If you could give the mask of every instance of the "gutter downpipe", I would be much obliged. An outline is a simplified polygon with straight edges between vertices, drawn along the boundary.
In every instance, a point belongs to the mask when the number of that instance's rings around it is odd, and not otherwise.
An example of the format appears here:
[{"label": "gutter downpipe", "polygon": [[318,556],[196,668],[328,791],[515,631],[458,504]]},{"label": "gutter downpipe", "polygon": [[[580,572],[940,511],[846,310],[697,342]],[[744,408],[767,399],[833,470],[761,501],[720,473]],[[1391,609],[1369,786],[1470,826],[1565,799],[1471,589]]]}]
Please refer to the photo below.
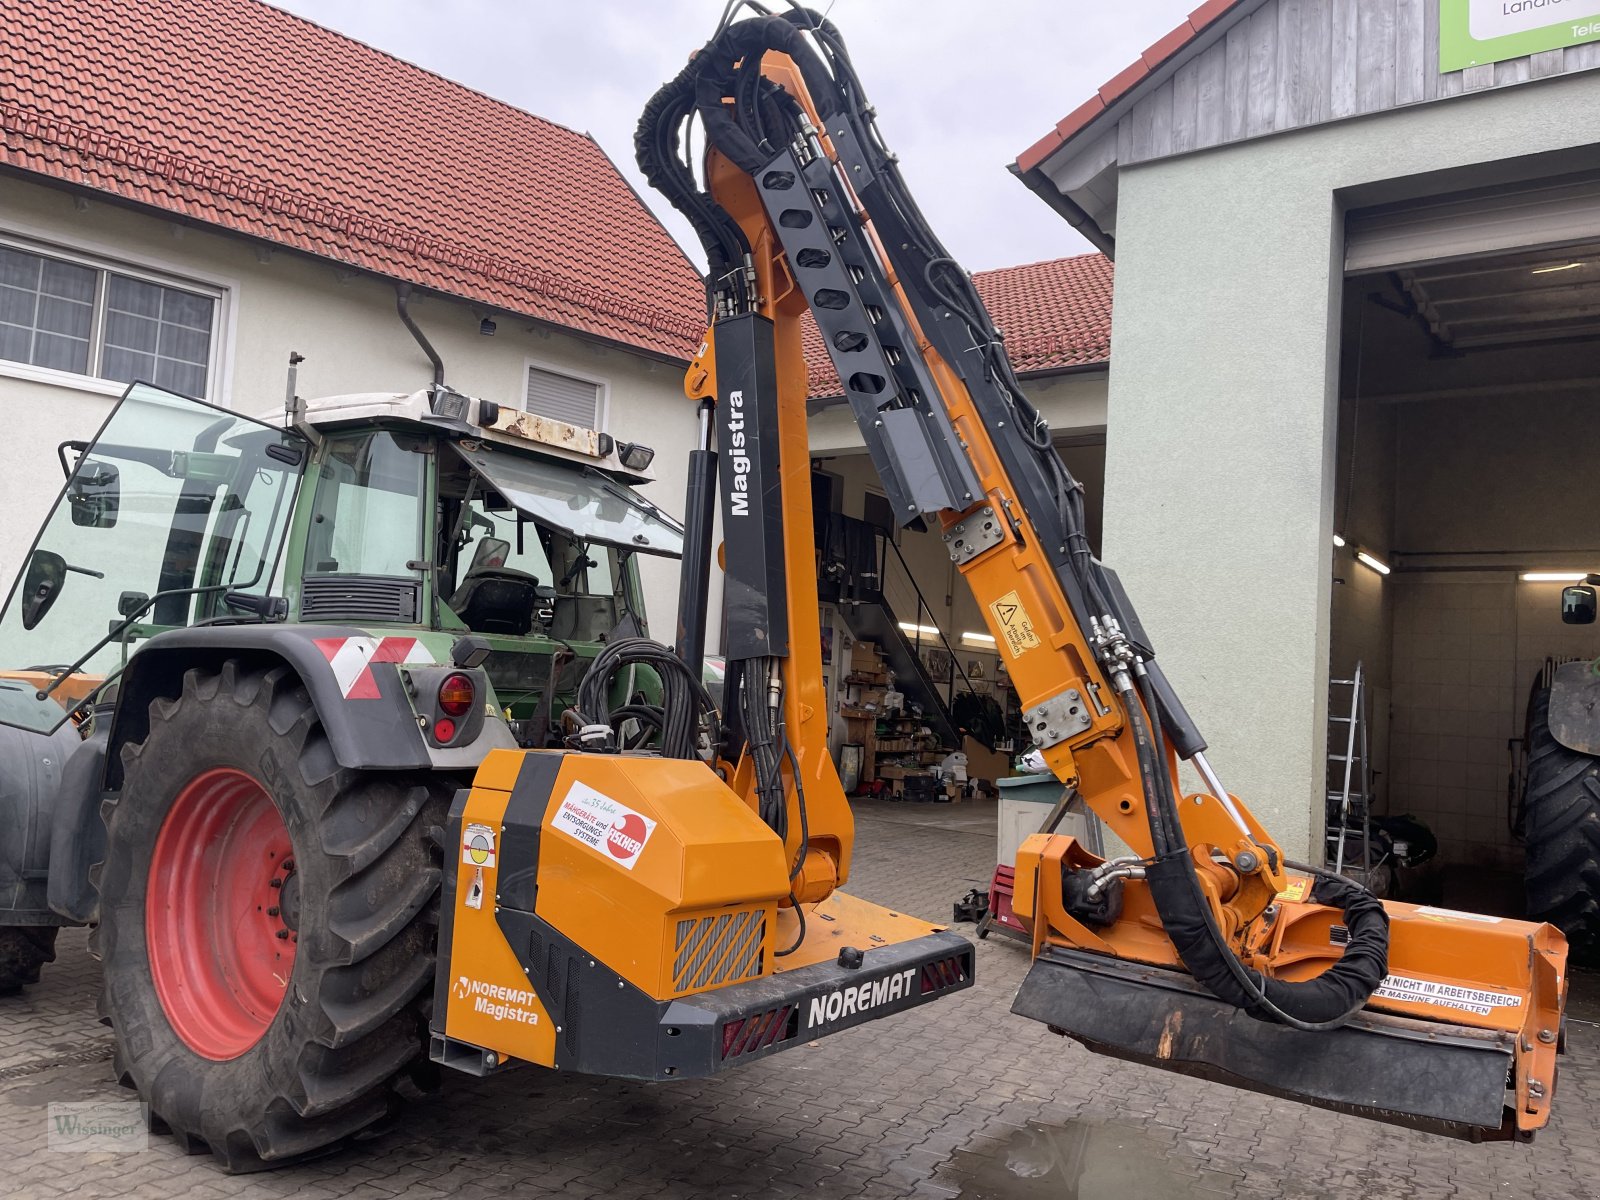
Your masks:
[{"label": "gutter downpipe", "polygon": [[409,301],[413,290],[410,282],[396,282],[396,306],[399,317],[432,364],[433,368],[433,386],[436,390],[444,385],[444,367],[440,357],[409,312]]}]

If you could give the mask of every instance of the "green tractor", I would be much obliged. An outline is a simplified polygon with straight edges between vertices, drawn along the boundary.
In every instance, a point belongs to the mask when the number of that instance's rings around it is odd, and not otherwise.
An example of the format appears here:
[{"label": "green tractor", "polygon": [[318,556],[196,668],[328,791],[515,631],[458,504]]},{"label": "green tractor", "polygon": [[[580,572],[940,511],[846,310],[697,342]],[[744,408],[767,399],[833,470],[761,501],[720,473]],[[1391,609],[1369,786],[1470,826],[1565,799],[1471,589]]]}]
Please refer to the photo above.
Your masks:
[{"label": "green tractor", "polygon": [[[291,402],[281,422],[261,422],[143,384],[132,386],[92,441],[61,446],[67,481],[0,615],[0,972],[0,992],[36,981],[62,925],[95,925],[90,944],[104,964],[101,1015],[115,1028],[117,1073],[149,1101],[153,1124],[243,1170],[286,1159],[367,1127],[430,1078],[426,1043],[442,854],[438,841],[450,801],[491,749],[560,745],[563,717],[587,665],[611,640],[646,632],[638,555],[681,555],[683,528],[635,491],[652,452],[438,387],[409,395],[370,394]],[[628,701],[649,681],[625,680]]]}]

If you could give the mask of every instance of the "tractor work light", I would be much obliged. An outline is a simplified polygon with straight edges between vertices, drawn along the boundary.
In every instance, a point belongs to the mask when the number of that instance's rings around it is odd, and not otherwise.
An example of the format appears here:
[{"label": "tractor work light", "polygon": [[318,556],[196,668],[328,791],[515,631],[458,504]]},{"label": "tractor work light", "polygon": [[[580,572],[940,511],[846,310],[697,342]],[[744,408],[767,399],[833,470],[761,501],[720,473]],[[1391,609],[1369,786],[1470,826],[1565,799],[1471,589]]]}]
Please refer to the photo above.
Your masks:
[{"label": "tractor work light", "polygon": [[616,448],[619,460],[624,468],[636,472],[643,472],[648,468],[653,460],[655,452],[653,448],[635,443],[619,443]]},{"label": "tractor work light", "polygon": [[461,673],[453,673],[445,678],[438,693],[438,708],[451,717],[461,717],[471,710],[475,701],[475,687],[470,677]]}]

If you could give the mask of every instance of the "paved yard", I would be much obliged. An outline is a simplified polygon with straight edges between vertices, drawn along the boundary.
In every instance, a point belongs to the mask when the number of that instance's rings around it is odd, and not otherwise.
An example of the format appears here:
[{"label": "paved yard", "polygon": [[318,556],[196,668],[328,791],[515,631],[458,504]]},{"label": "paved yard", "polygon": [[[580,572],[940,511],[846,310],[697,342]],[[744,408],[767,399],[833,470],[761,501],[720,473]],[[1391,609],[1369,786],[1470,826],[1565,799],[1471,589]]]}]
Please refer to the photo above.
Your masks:
[{"label": "paved yard", "polygon": [[[1533,1146],[1468,1146],[1103,1060],[1008,1013],[1010,997],[1027,964],[1020,948],[999,938],[978,945],[978,985],[960,996],[759,1062],[717,1081],[643,1086],[521,1070],[488,1082],[452,1077],[443,1093],[361,1147],[302,1167],[252,1177],[224,1177],[207,1157],[187,1157],[161,1137],[140,1153],[85,1155],[47,1150],[46,1103],[126,1097],[110,1078],[109,1038],[92,1014],[98,972],[80,932],[71,932],[40,986],[0,1004],[0,1195],[62,1197],[454,1197],[872,1197],[965,1195],[976,1198],[1234,1196],[1287,1197],[1587,1197],[1600,1193],[1600,1025],[1573,1022],[1555,1121]],[[853,890],[928,918],[948,918],[951,899],[987,878],[993,855],[992,807],[864,805]]]}]

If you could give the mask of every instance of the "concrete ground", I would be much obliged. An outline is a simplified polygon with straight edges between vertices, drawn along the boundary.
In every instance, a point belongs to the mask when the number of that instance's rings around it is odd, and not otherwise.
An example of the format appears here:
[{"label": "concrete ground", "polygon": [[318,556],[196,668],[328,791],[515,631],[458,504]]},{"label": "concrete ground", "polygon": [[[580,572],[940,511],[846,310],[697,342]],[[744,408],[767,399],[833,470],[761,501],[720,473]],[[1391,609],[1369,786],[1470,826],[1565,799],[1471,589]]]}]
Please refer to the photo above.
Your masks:
[{"label": "concrete ground", "polygon": [[[248,1177],[223,1176],[208,1157],[186,1157],[167,1139],[152,1137],[148,1150],[103,1155],[48,1150],[46,1104],[62,1101],[126,1099],[110,1076],[110,1038],[92,1014],[99,973],[80,932],[68,932],[41,985],[0,1004],[0,1195],[27,1197],[297,1197],[318,1200],[340,1197],[888,1197],[1061,1198],[1214,1196],[1307,1197],[1589,1197],[1600,1193],[1600,1028],[1593,1003],[1575,1009],[1553,1124],[1532,1146],[1461,1144],[1102,1059],[1007,1012],[1027,959],[1020,946],[996,937],[977,945],[977,986],[957,996],[766,1059],[711,1081],[646,1086],[521,1070],[487,1082],[453,1076],[440,1097],[419,1105],[392,1129],[355,1148],[305,1166]],[[955,897],[987,881],[994,855],[993,807],[985,805],[862,804],[853,891],[927,918],[947,920]]]}]

